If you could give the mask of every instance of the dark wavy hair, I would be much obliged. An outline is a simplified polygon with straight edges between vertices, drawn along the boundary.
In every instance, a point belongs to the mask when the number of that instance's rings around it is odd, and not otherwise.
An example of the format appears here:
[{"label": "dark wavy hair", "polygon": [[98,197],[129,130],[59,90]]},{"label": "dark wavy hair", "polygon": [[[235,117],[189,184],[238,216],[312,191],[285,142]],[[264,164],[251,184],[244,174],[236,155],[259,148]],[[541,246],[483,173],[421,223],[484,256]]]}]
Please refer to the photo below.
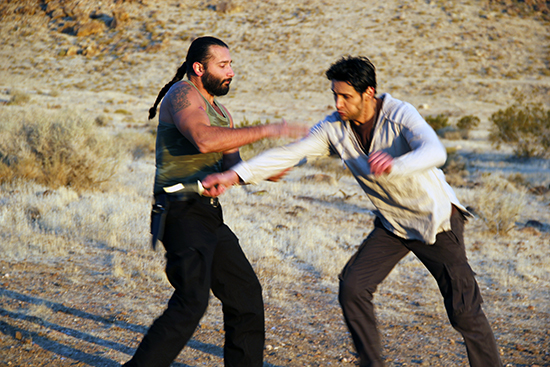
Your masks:
[{"label": "dark wavy hair", "polygon": [[183,79],[184,75],[196,75],[193,69],[193,63],[198,62],[204,65],[208,61],[211,56],[210,51],[210,46],[220,46],[229,49],[228,45],[222,41],[214,37],[208,36],[197,38],[191,43],[185,60],[182,65],[178,68],[176,73],[172,80],[161,89],[157,97],[153,106],[149,110],[149,120],[155,117],[157,110],[157,106],[173,84]]},{"label": "dark wavy hair", "polygon": [[348,82],[357,92],[361,94],[366,91],[368,87],[372,87],[376,92],[376,79],[375,68],[371,61],[366,57],[361,56],[357,57],[347,56],[349,57],[343,57],[330,66],[330,68],[326,71],[326,75],[329,80]]}]

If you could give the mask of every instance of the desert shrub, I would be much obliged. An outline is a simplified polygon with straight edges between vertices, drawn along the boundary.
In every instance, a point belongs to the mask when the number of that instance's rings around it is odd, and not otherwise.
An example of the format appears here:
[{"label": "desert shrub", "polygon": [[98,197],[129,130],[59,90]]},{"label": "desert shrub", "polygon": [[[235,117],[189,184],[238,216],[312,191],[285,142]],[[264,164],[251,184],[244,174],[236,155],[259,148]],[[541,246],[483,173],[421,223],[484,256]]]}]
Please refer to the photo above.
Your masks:
[{"label": "desert shrub", "polygon": [[114,173],[118,163],[119,151],[118,145],[113,143],[113,137],[101,131],[92,120],[68,111],[54,113],[30,110],[17,112],[0,111],[0,183],[8,182],[17,179],[33,180],[38,183],[54,188],[62,186],[69,186],[78,190],[95,188],[100,184],[109,180]]},{"label": "desert shrub", "polygon": [[29,95],[28,94],[18,90],[13,90],[11,91],[10,92],[10,99],[8,103],[8,105],[22,105],[28,103],[31,99]]},{"label": "desert shrub", "polygon": [[452,186],[458,186],[456,187],[464,186],[466,183],[465,179],[469,174],[466,162],[462,156],[458,154],[456,149],[451,148],[447,148],[447,159],[442,169],[445,174],[447,182]]},{"label": "desert shrub", "polygon": [[459,119],[456,124],[456,128],[453,129],[455,133],[457,139],[468,139],[470,130],[478,126],[481,120],[476,116],[472,115],[467,115]]},{"label": "desert shrub", "polygon": [[438,130],[437,134],[442,137],[449,140],[456,140],[463,139],[464,137],[464,131],[458,129],[454,126],[450,125],[446,127]]},{"label": "desert shrub", "polygon": [[131,112],[128,111],[124,109],[118,109],[113,112],[117,114],[127,115],[131,115]]},{"label": "desert shrub", "polygon": [[96,117],[94,121],[95,122],[97,126],[103,127],[108,125],[109,121],[108,117],[105,115],[100,115]]},{"label": "desert shrub", "polygon": [[529,187],[529,183],[526,179],[524,175],[520,173],[516,173],[508,176],[507,179],[509,181],[517,187]]},{"label": "desert shrub", "polygon": [[504,11],[509,15],[524,16],[539,16],[543,19],[547,20],[550,19],[550,1],[546,0],[532,0],[528,1],[518,0],[489,0],[488,2],[491,7],[499,10]]},{"label": "desert shrub", "polygon": [[425,117],[426,122],[437,132],[437,131],[446,127],[449,126],[448,121],[448,117],[443,114],[439,114],[435,116],[431,115]]},{"label": "desert shrub", "polygon": [[487,231],[499,235],[505,234],[511,230],[515,225],[516,219],[525,206],[526,199],[525,196],[525,189],[516,186],[508,180],[497,175],[489,175],[482,178],[481,189],[476,193],[474,210],[478,217],[482,220]]},{"label": "desert shrub", "polygon": [[155,151],[155,131],[149,130],[144,132],[134,131],[126,131],[117,135],[117,139],[120,143],[121,148],[130,153],[133,159],[139,159],[147,156],[151,156]]},{"label": "desert shrub", "polygon": [[541,105],[535,104],[527,104],[519,103],[509,107],[504,110],[500,110],[491,115],[490,120],[493,124],[489,139],[498,150],[502,144],[508,144],[512,145],[516,156],[524,158],[549,156],[550,140],[550,110],[545,110]]},{"label": "desert shrub", "polygon": [[457,128],[461,130],[471,130],[479,125],[480,121],[480,119],[476,116],[472,115],[468,115],[466,116],[462,116],[457,123]]}]

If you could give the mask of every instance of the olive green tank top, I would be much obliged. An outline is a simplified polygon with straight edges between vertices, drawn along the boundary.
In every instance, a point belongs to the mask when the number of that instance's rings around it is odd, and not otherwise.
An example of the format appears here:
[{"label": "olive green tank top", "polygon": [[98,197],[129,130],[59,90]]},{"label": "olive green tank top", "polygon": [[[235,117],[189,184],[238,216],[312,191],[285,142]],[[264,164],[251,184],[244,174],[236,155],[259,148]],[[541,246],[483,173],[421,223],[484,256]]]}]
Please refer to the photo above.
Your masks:
[{"label": "olive green tank top", "polygon": [[[154,188],[154,194],[159,194],[163,192],[163,188],[169,186],[179,183],[191,183],[204,178],[211,173],[222,172],[222,162],[223,154],[220,152],[202,153],[184,136],[180,132],[174,124],[165,122],[159,119],[159,124],[157,129],[156,146],[156,168]],[[223,106],[215,100],[214,101],[224,115],[220,115],[207,100],[203,97],[207,107],[206,112],[208,116],[211,126],[230,127],[230,120]],[[185,79],[185,82],[197,89],[191,81]]]}]

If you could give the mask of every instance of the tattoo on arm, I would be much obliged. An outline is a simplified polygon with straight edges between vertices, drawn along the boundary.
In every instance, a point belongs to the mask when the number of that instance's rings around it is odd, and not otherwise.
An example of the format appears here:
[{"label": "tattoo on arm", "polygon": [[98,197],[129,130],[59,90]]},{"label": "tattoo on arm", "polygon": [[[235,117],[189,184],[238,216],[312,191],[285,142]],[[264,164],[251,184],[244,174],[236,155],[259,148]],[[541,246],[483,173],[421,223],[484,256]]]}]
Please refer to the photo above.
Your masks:
[{"label": "tattoo on arm", "polygon": [[172,113],[174,114],[190,106],[190,102],[188,96],[191,90],[191,86],[186,83],[181,83],[171,91],[169,96],[172,109]]}]

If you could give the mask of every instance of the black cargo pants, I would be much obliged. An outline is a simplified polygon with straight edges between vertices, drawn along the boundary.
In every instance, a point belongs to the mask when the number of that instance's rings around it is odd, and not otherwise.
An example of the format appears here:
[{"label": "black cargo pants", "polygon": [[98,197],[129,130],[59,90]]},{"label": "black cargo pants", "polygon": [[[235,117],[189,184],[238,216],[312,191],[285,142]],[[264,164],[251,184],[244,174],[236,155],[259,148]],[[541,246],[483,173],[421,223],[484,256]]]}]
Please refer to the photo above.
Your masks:
[{"label": "black cargo pants", "polygon": [[238,367],[259,367],[263,365],[263,349],[265,337],[264,326],[264,311],[260,284],[250,264],[246,258],[233,232],[223,222],[222,211],[216,200],[197,196],[196,199],[171,202],[166,219],[163,242],[167,259],[166,272],[168,279],[175,290],[164,313],[153,323],[136,351],[134,357],[124,366],[139,367],[168,367],[188,342],[207,308],[210,290],[222,302],[225,334],[224,357],[225,366]]},{"label": "black cargo pants", "polygon": [[411,250],[434,277],[438,284],[450,322],[454,328],[462,334],[467,350],[469,360],[471,367],[497,367],[502,365],[493,333],[481,307],[482,299],[476,280],[467,260],[463,239],[464,217],[458,210],[454,210],[451,219],[451,230],[437,234],[435,245],[427,245],[420,241],[403,239],[386,230],[378,218],[375,222],[375,227],[346,265],[339,277],[340,281],[339,300],[356,349],[359,355],[361,367],[379,367],[384,365],[380,356],[380,338],[377,330],[372,299],[377,287],[403,257]]}]

